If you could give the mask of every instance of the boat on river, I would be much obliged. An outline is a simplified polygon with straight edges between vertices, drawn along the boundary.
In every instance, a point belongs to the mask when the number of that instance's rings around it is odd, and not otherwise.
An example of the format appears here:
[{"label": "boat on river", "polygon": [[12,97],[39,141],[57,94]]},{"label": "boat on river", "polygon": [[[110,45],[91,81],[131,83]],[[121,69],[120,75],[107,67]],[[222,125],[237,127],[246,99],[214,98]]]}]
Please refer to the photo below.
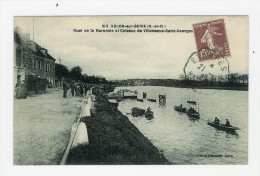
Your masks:
[{"label": "boat on river", "polygon": [[154,118],[154,112],[150,110],[147,110],[145,113],[145,117],[149,119]]},{"label": "boat on river", "polygon": [[116,92],[112,92],[108,94],[108,99],[137,99],[137,92],[135,91],[130,90],[126,89],[121,89]]},{"label": "boat on river", "polygon": [[117,98],[116,101],[118,102],[120,102],[124,99],[120,98]]},{"label": "boat on river", "polygon": [[197,105],[196,104],[198,103],[196,101],[192,101],[190,100],[186,102],[189,104]]},{"label": "boat on river", "polygon": [[137,98],[137,101],[143,102],[145,100]]},{"label": "boat on river", "polygon": [[156,99],[148,98],[147,97],[147,101],[154,102],[156,102]]},{"label": "boat on river", "polygon": [[221,123],[217,124],[213,123],[215,122],[209,121],[207,124],[210,126],[214,127],[218,129],[230,132],[235,132],[235,131],[240,129],[237,127],[230,126],[226,126],[226,125]]},{"label": "boat on river", "polygon": [[199,111],[198,113],[195,109],[191,108],[188,110],[187,110],[186,114],[191,118],[200,119],[200,116]]},{"label": "boat on river", "polygon": [[187,109],[187,108],[180,106],[174,106],[174,110],[175,110],[179,112],[184,112],[185,113]]},{"label": "boat on river", "polygon": [[131,110],[131,114],[136,117],[139,116],[143,116],[145,113],[145,109],[142,109],[137,107],[133,107]]}]

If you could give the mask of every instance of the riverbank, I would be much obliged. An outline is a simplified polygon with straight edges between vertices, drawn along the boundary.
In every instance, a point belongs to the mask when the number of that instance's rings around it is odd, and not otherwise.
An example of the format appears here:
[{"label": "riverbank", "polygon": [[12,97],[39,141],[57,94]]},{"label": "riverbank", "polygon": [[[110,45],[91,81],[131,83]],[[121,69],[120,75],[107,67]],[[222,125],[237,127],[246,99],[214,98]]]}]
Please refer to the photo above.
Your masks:
[{"label": "riverbank", "polygon": [[229,90],[248,91],[248,83],[232,82],[216,82],[208,80],[208,81],[185,80],[172,79],[132,79],[128,80],[124,80],[114,81],[115,86],[118,87],[137,86],[161,86],[170,87],[183,88],[202,89],[210,89]]},{"label": "riverbank", "polygon": [[96,92],[96,100],[95,105],[91,117],[83,118],[82,121],[86,124],[88,132],[89,138],[89,145],[82,145],[72,149],[68,157],[67,164],[72,165],[85,165],[90,164],[101,165],[99,164],[108,165],[129,165],[156,164],[160,165],[165,164],[171,164],[150,141],[130,122],[128,118],[121,113],[115,106],[107,100],[106,95],[102,92]]}]

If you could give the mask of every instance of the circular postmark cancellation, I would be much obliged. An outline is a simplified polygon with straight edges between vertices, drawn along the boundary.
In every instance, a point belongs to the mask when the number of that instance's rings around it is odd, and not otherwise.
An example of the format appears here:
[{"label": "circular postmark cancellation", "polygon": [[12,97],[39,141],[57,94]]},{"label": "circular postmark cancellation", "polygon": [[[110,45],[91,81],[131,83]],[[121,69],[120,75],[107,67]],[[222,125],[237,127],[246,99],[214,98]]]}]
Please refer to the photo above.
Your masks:
[{"label": "circular postmark cancellation", "polygon": [[[199,90],[204,87],[216,89],[216,82],[227,82],[229,77],[230,70],[229,68],[229,64],[228,60],[224,57],[220,51],[216,49],[212,50],[211,50],[207,48],[203,48],[198,51],[191,54],[186,63],[183,69],[184,75],[184,79],[189,80],[189,85],[193,90],[194,91],[200,94],[204,94],[209,95],[215,94],[220,89],[210,92],[212,93],[204,93],[204,91]],[[205,55],[206,52],[207,54],[207,61],[200,61],[200,56]]]},{"label": "circular postmark cancellation", "polygon": [[[224,76],[230,73],[229,68],[229,63],[228,61],[222,54],[219,50],[215,49],[212,50],[207,48],[203,48],[198,51],[191,54],[186,63],[183,70],[184,72],[185,78],[191,79],[196,79],[201,80],[208,76],[215,76],[217,75],[221,77],[221,76],[225,77]],[[206,54],[207,56],[207,61],[200,61],[200,57],[205,57]]]}]

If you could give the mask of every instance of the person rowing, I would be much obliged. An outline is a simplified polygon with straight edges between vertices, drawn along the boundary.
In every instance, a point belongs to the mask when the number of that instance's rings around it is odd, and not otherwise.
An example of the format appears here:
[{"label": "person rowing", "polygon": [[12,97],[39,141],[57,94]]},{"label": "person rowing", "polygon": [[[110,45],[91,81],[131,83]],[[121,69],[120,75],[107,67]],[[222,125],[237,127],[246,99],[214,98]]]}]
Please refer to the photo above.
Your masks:
[{"label": "person rowing", "polygon": [[231,127],[231,125],[228,119],[226,119],[226,121],[225,126],[230,127]]},{"label": "person rowing", "polygon": [[219,125],[220,121],[217,117],[215,117],[214,124]]}]

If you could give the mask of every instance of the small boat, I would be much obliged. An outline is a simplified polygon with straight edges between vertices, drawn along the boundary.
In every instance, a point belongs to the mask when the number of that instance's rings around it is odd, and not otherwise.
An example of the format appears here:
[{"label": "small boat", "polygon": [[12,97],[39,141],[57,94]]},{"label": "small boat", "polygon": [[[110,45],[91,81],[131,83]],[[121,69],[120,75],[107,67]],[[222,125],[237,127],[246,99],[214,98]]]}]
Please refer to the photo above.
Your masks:
[{"label": "small boat", "polygon": [[145,113],[145,117],[149,119],[154,118],[154,115],[153,117],[154,113],[154,112],[150,110],[147,110]]},{"label": "small boat", "polygon": [[174,106],[174,109],[177,111],[182,112],[186,112],[187,109],[184,107],[178,106]]},{"label": "small boat", "polygon": [[230,132],[235,132],[235,131],[240,129],[237,127],[230,126],[226,126],[226,125],[221,123],[217,124],[213,123],[215,122],[209,121],[207,124],[218,129]]},{"label": "small boat", "polygon": [[147,98],[147,101],[156,102],[156,99]]},{"label": "small boat", "polygon": [[116,101],[118,102],[120,102],[124,99],[120,98],[117,98]]},{"label": "small boat", "polygon": [[137,97],[137,101],[143,102],[143,99],[138,99]]},{"label": "small boat", "polygon": [[187,101],[187,103],[196,105],[198,103],[195,101]]},{"label": "small boat", "polygon": [[131,110],[131,114],[136,117],[137,116],[141,116],[145,114],[145,109],[137,108],[139,107],[133,107]]},{"label": "small boat", "polygon": [[200,119],[200,115],[199,112],[198,112],[195,110],[189,109],[186,113],[189,117],[193,118]]}]

